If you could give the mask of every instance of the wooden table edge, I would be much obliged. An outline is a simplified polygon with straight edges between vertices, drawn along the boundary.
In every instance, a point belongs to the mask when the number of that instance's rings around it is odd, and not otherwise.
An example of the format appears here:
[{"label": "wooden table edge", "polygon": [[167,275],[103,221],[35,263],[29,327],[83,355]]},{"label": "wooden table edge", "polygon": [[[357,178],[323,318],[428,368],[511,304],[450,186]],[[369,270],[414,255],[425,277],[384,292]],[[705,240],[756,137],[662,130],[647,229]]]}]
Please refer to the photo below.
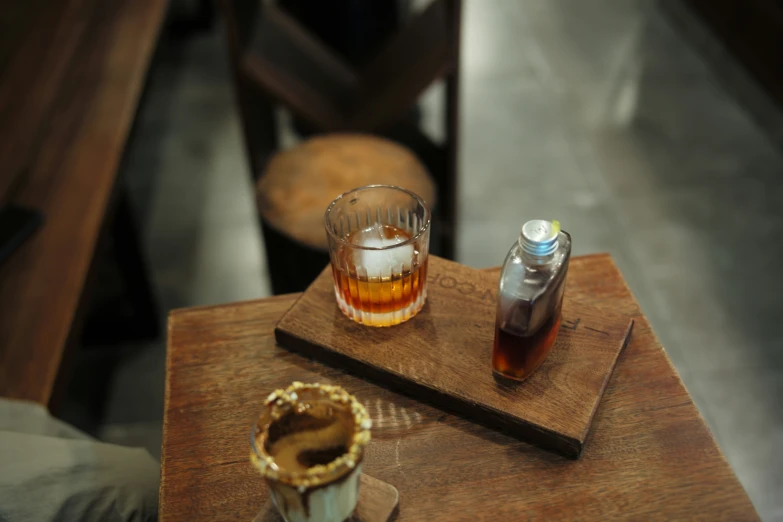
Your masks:
[{"label": "wooden table edge", "polygon": [[265,297],[244,300],[213,305],[201,305],[190,307],[183,307],[171,309],[168,313],[168,318],[172,319],[184,313],[188,313],[212,310],[217,310],[227,308],[232,308],[238,306],[243,306],[253,304],[262,304],[269,302],[284,301],[288,299],[297,299],[301,296],[302,292],[283,294]]}]

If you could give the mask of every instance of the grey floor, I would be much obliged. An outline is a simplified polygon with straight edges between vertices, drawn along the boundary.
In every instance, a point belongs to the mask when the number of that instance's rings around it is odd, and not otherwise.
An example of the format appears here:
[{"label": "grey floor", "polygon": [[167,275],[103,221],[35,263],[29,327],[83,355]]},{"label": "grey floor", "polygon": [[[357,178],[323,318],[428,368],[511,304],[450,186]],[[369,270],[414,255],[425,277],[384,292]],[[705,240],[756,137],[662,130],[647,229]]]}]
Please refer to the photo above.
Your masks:
[{"label": "grey floor", "polygon": [[[783,157],[778,114],[695,20],[675,4],[636,0],[466,0],[464,16],[459,261],[477,268],[499,264],[523,221],[535,217],[557,218],[573,236],[576,255],[609,250],[616,260],[729,461],[764,520],[783,520],[783,406],[783,335],[775,323],[783,311],[783,275],[779,272],[783,229]],[[140,216],[156,287],[163,309],[242,300],[269,295],[264,253],[220,33],[164,42],[125,171]],[[162,341],[133,348],[113,380],[103,438],[125,444],[143,445],[159,456],[163,393],[165,346]],[[425,127],[437,138],[442,89],[436,85],[424,95]]]}]

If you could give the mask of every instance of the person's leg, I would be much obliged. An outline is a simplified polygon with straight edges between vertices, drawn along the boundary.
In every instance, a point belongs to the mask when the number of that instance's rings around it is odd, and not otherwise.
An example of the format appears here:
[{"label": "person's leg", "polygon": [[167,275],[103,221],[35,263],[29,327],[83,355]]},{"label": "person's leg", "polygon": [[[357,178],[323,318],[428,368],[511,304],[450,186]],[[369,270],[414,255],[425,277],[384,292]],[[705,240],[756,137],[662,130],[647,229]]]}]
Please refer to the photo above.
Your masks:
[{"label": "person's leg", "polygon": [[[136,521],[157,520],[159,465],[145,450],[100,443],[88,438],[76,438],[81,433],[45,414],[43,421],[33,405],[28,412],[23,412],[15,405],[9,409],[5,401],[0,400],[0,502],[0,520],[10,522],[25,521]],[[24,433],[25,427],[34,433]]]},{"label": "person's leg", "polygon": [[88,435],[70,425],[51,416],[45,407],[37,403],[12,399],[0,398],[0,432],[13,432],[34,435],[45,435],[60,438],[94,440]]}]

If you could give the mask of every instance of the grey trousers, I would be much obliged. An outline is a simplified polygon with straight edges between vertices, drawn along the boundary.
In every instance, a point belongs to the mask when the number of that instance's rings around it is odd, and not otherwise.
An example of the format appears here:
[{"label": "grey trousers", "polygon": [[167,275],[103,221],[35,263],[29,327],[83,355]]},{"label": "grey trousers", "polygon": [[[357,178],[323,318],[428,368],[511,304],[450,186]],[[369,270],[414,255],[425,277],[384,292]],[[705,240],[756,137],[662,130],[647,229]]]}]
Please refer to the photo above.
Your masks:
[{"label": "grey trousers", "polygon": [[123,447],[99,442],[68,425],[51,417],[45,408],[35,403],[0,398],[0,522],[91,521],[145,521],[157,519],[159,463],[143,449]]}]

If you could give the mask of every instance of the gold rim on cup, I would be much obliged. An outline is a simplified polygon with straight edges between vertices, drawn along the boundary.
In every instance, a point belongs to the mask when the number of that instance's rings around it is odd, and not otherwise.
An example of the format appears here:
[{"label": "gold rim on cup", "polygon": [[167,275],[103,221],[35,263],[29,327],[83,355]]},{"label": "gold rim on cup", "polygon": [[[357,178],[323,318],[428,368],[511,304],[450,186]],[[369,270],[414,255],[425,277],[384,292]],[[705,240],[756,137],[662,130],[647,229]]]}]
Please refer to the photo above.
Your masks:
[{"label": "gold rim on cup", "polygon": [[[265,402],[266,409],[261,415],[251,432],[251,450],[250,459],[255,468],[266,478],[296,487],[301,492],[309,488],[328,484],[348,474],[361,462],[364,449],[370,440],[371,420],[364,406],[354,397],[342,388],[336,385],[310,384],[295,382],[286,388],[276,390],[269,395]],[[271,424],[290,412],[299,413],[306,411],[307,404],[319,401],[327,401],[348,407],[354,422],[354,431],[351,443],[346,452],[327,464],[314,466],[303,472],[293,472],[279,467],[272,456],[267,452],[263,439]],[[313,393],[317,393],[315,397],[308,397]]]}]

